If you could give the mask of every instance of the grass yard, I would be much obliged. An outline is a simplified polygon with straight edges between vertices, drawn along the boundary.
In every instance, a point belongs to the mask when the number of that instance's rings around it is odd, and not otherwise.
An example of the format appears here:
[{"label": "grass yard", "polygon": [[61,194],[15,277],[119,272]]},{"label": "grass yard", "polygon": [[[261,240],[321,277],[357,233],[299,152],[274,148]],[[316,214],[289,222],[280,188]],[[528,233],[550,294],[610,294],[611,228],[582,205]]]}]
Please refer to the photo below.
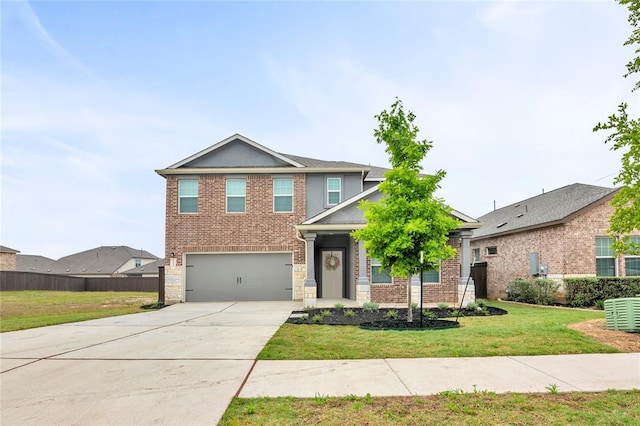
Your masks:
[{"label": "grass yard", "polygon": [[567,328],[568,324],[604,317],[604,312],[532,306],[492,301],[489,305],[507,310],[509,314],[500,316],[460,318],[461,328],[438,330],[406,330],[402,331],[386,330],[365,330],[355,326],[304,325],[284,324],[272,338],[258,356],[259,360],[273,360],[296,359],[306,360],[321,359],[356,359],[505,356],[620,352],[615,348],[603,344],[577,331]]},{"label": "grass yard", "polygon": [[330,398],[320,396],[306,399],[284,398],[234,399],[228,408],[219,424],[223,426],[244,425],[307,425],[311,424],[334,425],[414,425],[423,424],[446,425],[567,425],[571,424],[616,425],[636,425],[640,423],[640,390],[630,391],[612,391],[597,393],[494,394],[489,392],[463,393],[452,391],[433,396],[415,397],[356,397]]},{"label": "grass yard", "polygon": [[145,311],[140,306],[157,302],[157,294],[144,292],[75,292],[53,291],[2,291],[0,295],[0,332],[5,332],[45,326],[141,312]]}]

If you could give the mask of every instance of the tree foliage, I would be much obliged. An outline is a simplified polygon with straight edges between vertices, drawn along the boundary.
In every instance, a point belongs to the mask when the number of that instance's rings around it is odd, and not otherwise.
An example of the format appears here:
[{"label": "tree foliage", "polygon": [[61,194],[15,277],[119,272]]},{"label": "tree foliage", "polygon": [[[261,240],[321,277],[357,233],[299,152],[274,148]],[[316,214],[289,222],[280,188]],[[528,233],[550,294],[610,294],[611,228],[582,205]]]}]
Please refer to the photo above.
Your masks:
[{"label": "tree foliage", "polygon": [[[611,131],[604,143],[612,143],[611,150],[622,152],[621,169],[613,184],[623,184],[622,188],[614,197],[611,204],[615,209],[610,221],[609,234],[617,239],[614,245],[614,250],[618,253],[640,254],[640,244],[629,241],[628,234],[640,228],[640,119],[630,117],[627,111],[629,104],[621,103],[618,107],[617,113],[610,115],[606,123],[599,123],[595,126],[594,131]],[[619,0],[619,3],[627,7],[629,11],[628,21],[632,28],[632,35],[625,41],[624,45],[635,46],[635,57],[626,65],[627,71],[624,77],[628,77],[640,72],[640,0]],[[632,91],[640,88],[640,80],[634,84]]]},{"label": "tree foliage", "polygon": [[455,256],[456,250],[447,244],[449,232],[458,226],[458,221],[450,215],[451,209],[444,204],[442,200],[434,196],[440,182],[446,176],[442,169],[431,175],[421,175],[421,161],[432,147],[432,142],[425,140],[418,140],[418,128],[414,123],[415,116],[412,112],[404,113],[402,100],[396,99],[389,111],[385,110],[374,117],[380,122],[374,133],[377,143],[385,143],[392,167],[385,175],[385,179],[379,186],[383,198],[376,202],[365,200],[360,205],[367,223],[365,228],[354,231],[352,235],[357,240],[363,240],[370,257],[378,259],[382,267],[390,271],[390,275],[407,278],[418,273],[420,269],[421,250],[424,254],[424,267],[438,269],[441,261]]}]

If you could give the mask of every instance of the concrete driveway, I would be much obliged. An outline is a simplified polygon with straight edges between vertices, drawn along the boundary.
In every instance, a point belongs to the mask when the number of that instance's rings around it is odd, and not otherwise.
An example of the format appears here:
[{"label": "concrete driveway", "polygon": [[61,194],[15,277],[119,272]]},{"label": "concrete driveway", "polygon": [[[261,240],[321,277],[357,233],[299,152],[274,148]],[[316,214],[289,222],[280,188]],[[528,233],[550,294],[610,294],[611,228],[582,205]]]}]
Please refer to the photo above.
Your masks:
[{"label": "concrete driveway", "polygon": [[291,302],[220,302],[177,304],[158,311],[0,334],[0,365],[1,425],[195,425],[216,424],[248,374],[260,350],[299,303]]}]

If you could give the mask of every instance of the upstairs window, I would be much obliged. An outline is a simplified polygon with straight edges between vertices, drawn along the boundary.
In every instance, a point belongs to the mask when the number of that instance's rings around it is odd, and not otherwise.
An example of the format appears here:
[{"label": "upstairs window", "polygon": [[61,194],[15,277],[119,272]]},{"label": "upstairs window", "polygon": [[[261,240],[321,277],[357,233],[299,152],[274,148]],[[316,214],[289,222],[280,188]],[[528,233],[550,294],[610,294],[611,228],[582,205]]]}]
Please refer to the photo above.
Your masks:
[{"label": "upstairs window", "polygon": [[198,213],[198,180],[179,180],[178,184],[179,184],[178,192],[179,200],[179,213]]},{"label": "upstairs window", "polygon": [[496,246],[491,246],[486,248],[486,254],[490,256],[493,256],[498,254],[498,251]]},{"label": "upstairs window", "polygon": [[342,192],[342,179],[338,177],[332,178],[327,178],[327,205],[336,205],[340,203],[342,198],[341,194]]},{"label": "upstairs window", "polygon": [[596,237],[596,276],[616,276],[616,269],[615,264],[616,256],[612,246],[613,238],[607,237]]},{"label": "upstairs window", "polygon": [[243,178],[231,178],[226,180],[226,193],[227,207],[226,209],[227,213],[244,213],[246,208],[246,180]]},{"label": "upstairs window", "polygon": [[135,261],[135,267],[140,267],[141,265],[141,260],[140,258],[136,258]]},{"label": "upstairs window", "polygon": [[371,282],[374,284],[389,284],[393,281],[387,270],[383,269],[378,259],[371,259]]},{"label": "upstairs window", "polygon": [[273,180],[273,200],[274,212],[293,212],[293,179],[289,178],[278,178]]}]

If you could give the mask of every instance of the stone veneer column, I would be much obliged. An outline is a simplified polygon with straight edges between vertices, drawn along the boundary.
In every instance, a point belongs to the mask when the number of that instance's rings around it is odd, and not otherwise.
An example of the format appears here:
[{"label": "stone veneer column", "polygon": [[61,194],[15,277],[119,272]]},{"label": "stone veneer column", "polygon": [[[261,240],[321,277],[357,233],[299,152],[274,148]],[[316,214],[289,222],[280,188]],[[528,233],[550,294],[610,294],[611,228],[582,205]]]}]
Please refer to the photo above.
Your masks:
[{"label": "stone veneer column", "polygon": [[416,303],[419,307],[420,306],[422,295],[421,288],[422,290],[421,282],[421,278],[419,273],[415,275],[411,276],[410,281],[412,295],[411,293],[411,297],[412,303]]},{"label": "stone veneer column", "polygon": [[356,290],[356,301],[362,304],[366,303],[371,301],[371,295],[370,282],[367,273],[367,258],[366,251],[364,245],[364,241],[358,241],[358,261],[359,271]]},{"label": "stone veneer column", "polygon": [[308,233],[303,235],[306,241],[306,272],[307,274],[304,283],[303,307],[315,307],[317,302],[317,283],[315,279],[315,241],[318,234],[312,233]]},{"label": "stone veneer column", "polygon": [[[458,286],[458,292],[459,302],[463,302],[464,307],[467,303],[475,302],[475,285],[473,280],[470,276],[471,256],[470,239],[472,235],[472,231],[462,231],[459,235],[461,239],[461,250],[460,254],[461,270],[461,274]],[[461,300],[463,296],[464,293],[464,301]],[[466,294],[465,291],[465,286],[466,288]]]}]

